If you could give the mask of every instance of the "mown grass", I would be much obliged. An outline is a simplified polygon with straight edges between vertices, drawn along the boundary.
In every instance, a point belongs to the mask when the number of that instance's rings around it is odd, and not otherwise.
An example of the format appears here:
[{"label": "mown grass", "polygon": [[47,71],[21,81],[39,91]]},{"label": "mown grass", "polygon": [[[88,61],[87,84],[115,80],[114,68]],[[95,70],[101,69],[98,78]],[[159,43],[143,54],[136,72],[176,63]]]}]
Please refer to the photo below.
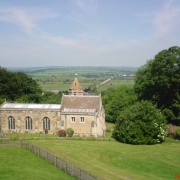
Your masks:
[{"label": "mown grass", "polygon": [[148,180],[156,179],[157,180],[169,180],[174,179],[177,174],[180,174],[180,170],[179,166],[180,162],[180,158],[179,154],[180,150],[180,142],[174,141],[156,145],[149,146],[145,145],[137,145],[139,146],[124,144],[115,141],[81,140],[77,140],[61,139],[59,140],[33,140],[30,142],[66,160],[67,161],[75,164],[84,170],[96,176],[100,179],[115,180],[119,179]]},{"label": "mown grass", "polygon": [[37,156],[28,150],[21,147],[0,146],[0,179],[5,180],[21,180],[19,179],[26,180],[47,180],[51,179],[56,180],[62,179],[63,180],[71,180],[76,179],[63,171],[57,168],[53,165],[51,164],[47,161]]},{"label": "mown grass", "polygon": [[36,133],[27,133],[29,132],[21,133],[12,132],[10,133],[6,133],[6,138],[14,140],[23,139],[30,139],[45,138],[45,139],[52,138],[56,138],[57,136],[56,134],[52,134]]}]

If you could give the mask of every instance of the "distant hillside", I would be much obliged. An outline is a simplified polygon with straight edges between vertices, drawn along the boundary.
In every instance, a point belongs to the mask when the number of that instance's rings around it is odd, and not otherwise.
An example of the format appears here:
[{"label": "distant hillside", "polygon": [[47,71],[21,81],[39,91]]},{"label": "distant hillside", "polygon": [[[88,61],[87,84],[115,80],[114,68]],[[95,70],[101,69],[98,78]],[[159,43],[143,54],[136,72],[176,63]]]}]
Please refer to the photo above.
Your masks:
[{"label": "distant hillside", "polygon": [[41,72],[49,70],[67,70],[65,69],[70,70],[71,68],[71,70],[75,69],[73,70],[80,69],[91,69],[91,70],[93,69],[98,70],[98,69],[102,70],[102,69],[106,70],[121,71],[130,71],[135,72],[137,71],[139,67],[132,67],[124,66],[118,67],[102,66],[47,66],[43,67],[9,67],[5,69],[7,69],[14,72],[20,71],[21,72],[30,73],[37,72]]}]

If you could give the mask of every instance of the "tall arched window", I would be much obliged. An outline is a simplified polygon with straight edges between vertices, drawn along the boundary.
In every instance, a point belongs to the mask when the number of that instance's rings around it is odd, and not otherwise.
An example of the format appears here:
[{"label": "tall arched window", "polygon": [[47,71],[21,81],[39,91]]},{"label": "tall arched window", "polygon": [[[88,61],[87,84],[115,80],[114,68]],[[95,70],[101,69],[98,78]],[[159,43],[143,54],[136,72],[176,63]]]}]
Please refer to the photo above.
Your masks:
[{"label": "tall arched window", "polygon": [[48,117],[44,117],[43,122],[43,130],[46,129],[50,130],[50,119]]},{"label": "tall arched window", "polygon": [[8,129],[11,130],[11,129],[15,129],[15,118],[13,116],[9,116],[8,119]]},{"label": "tall arched window", "polygon": [[26,130],[32,130],[32,120],[28,115],[25,119],[25,122]]}]

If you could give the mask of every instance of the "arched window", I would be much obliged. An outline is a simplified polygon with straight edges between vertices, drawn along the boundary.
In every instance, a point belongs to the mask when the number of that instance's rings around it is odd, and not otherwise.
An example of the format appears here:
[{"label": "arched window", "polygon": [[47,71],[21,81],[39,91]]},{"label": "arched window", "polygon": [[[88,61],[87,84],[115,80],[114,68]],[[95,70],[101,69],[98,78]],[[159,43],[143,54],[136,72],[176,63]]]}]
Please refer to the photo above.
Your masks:
[{"label": "arched window", "polygon": [[8,129],[11,130],[11,129],[15,129],[15,118],[13,116],[9,116],[8,119]]},{"label": "arched window", "polygon": [[44,117],[43,122],[43,130],[47,129],[50,130],[50,119],[48,117]]},{"label": "arched window", "polygon": [[25,122],[26,130],[32,130],[32,120],[28,115],[25,119]]}]

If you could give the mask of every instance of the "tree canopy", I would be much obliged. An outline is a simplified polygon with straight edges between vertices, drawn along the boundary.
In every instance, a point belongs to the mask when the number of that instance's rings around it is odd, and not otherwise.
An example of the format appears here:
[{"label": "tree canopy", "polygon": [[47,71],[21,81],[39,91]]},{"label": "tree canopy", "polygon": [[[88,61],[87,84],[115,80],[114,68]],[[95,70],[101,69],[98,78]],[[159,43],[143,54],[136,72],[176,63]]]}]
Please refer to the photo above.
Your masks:
[{"label": "tree canopy", "polygon": [[137,97],[134,92],[133,88],[129,86],[120,86],[120,87],[109,90],[103,98],[103,104],[105,108],[106,117],[106,121],[112,122],[115,123],[117,118],[123,109],[130,105],[132,105],[136,100],[137,102]]},{"label": "tree canopy", "polygon": [[153,104],[156,104],[158,108],[160,108],[166,116],[168,120],[169,121],[176,120],[180,120],[180,47],[175,46],[165,50],[164,50],[158,53],[155,57],[155,58],[149,61],[143,66],[139,69],[136,75],[136,78],[134,87],[135,91],[138,95],[139,100],[145,99],[143,100],[149,100],[153,102]]},{"label": "tree canopy", "polygon": [[146,101],[142,100],[141,102],[137,102],[123,110],[119,116],[118,115],[117,122],[115,128],[113,132],[113,138],[123,143],[134,144],[154,144],[163,142],[166,136],[166,128],[165,130],[166,123],[165,118],[161,112],[161,111],[156,108],[150,101]]},{"label": "tree canopy", "polygon": [[4,68],[0,67],[0,98],[1,104],[5,99],[8,101],[27,102],[33,102],[37,103],[40,102],[42,93],[42,91],[37,82],[23,72],[13,72],[9,71]]}]

